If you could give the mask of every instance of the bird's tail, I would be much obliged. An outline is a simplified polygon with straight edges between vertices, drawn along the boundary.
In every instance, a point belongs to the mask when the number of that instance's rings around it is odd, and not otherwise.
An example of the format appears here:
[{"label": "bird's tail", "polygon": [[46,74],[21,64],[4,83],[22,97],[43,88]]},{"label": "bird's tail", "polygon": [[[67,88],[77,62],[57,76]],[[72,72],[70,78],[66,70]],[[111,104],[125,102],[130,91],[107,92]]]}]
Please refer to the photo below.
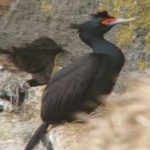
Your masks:
[{"label": "bird's tail", "polygon": [[38,127],[38,128],[32,137],[30,141],[26,147],[25,150],[30,150],[34,148],[35,146],[40,140],[46,131],[47,127],[48,129],[49,124],[44,122]]}]

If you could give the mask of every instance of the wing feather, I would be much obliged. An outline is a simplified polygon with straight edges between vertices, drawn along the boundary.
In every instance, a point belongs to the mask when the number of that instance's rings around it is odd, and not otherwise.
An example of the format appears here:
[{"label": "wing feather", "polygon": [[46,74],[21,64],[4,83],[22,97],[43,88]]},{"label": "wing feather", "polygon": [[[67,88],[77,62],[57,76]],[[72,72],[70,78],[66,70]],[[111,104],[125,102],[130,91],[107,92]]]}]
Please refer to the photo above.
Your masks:
[{"label": "wing feather", "polygon": [[[54,77],[49,83],[43,96],[42,107],[41,112],[41,116],[44,121],[48,121],[51,123],[59,121],[64,117],[65,118],[70,115],[77,111],[79,111],[82,106],[84,102],[84,97],[91,85],[93,80],[94,79],[98,69],[96,69],[95,65],[97,65],[95,59],[88,59],[84,58],[85,61],[82,60],[82,66],[81,64],[77,62],[73,68],[71,67],[63,69],[64,70],[66,69],[66,72],[61,72]],[[58,79],[59,82],[55,81]],[[63,76],[60,78],[61,74]]]}]

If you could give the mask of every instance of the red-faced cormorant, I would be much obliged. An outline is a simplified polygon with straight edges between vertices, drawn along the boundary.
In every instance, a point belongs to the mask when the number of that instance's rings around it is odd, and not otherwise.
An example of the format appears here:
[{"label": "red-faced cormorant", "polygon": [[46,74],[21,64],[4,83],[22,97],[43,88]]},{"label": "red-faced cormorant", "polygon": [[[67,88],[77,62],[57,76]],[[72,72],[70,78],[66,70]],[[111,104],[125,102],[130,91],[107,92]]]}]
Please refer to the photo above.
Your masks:
[{"label": "red-faced cormorant", "polygon": [[49,124],[56,124],[61,123],[65,121],[71,121],[75,119],[74,114],[78,112],[85,112],[89,113],[101,104],[101,96],[109,94],[111,92],[114,85],[117,77],[123,66],[125,59],[123,54],[120,49],[113,44],[104,39],[104,34],[117,24],[123,22],[127,22],[133,19],[118,19],[114,17],[108,15],[106,11],[94,14],[91,20],[87,21],[79,26],[79,35],[82,41],[88,45],[93,49],[93,53],[88,54],[80,58],[71,64],[67,66],[58,72],[49,82],[45,90],[42,101],[41,110],[41,117],[43,122],[37,130],[33,136],[31,140],[25,150],[31,150],[40,139],[46,131]]}]

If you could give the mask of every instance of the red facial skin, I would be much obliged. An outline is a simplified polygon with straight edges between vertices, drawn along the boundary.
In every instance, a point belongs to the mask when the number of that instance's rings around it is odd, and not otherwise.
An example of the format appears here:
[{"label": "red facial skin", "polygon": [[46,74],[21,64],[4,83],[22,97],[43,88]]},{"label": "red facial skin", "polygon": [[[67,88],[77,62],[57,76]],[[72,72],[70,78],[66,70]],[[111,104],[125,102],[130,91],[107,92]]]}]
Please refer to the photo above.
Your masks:
[{"label": "red facial skin", "polygon": [[116,18],[109,18],[104,20],[100,23],[107,26],[111,24],[110,23],[114,22],[118,19]]}]

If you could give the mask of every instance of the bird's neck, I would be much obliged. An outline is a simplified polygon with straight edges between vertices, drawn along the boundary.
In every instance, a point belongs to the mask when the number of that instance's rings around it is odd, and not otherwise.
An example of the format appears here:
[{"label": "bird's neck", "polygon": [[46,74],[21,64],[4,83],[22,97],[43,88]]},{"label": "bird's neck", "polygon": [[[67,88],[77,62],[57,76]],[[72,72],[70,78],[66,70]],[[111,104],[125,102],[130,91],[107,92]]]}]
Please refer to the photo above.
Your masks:
[{"label": "bird's neck", "polygon": [[104,39],[105,38],[99,38],[97,39],[92,41],[91,46],[92,50],[93,48],[94,53],[99,54],[103,54],[109,56],[111,57],[109,58],[112,58],[116,60],[120,60],[118,61],[123,60],[124,62],[124,56],[120,49],[118,47]]}]

